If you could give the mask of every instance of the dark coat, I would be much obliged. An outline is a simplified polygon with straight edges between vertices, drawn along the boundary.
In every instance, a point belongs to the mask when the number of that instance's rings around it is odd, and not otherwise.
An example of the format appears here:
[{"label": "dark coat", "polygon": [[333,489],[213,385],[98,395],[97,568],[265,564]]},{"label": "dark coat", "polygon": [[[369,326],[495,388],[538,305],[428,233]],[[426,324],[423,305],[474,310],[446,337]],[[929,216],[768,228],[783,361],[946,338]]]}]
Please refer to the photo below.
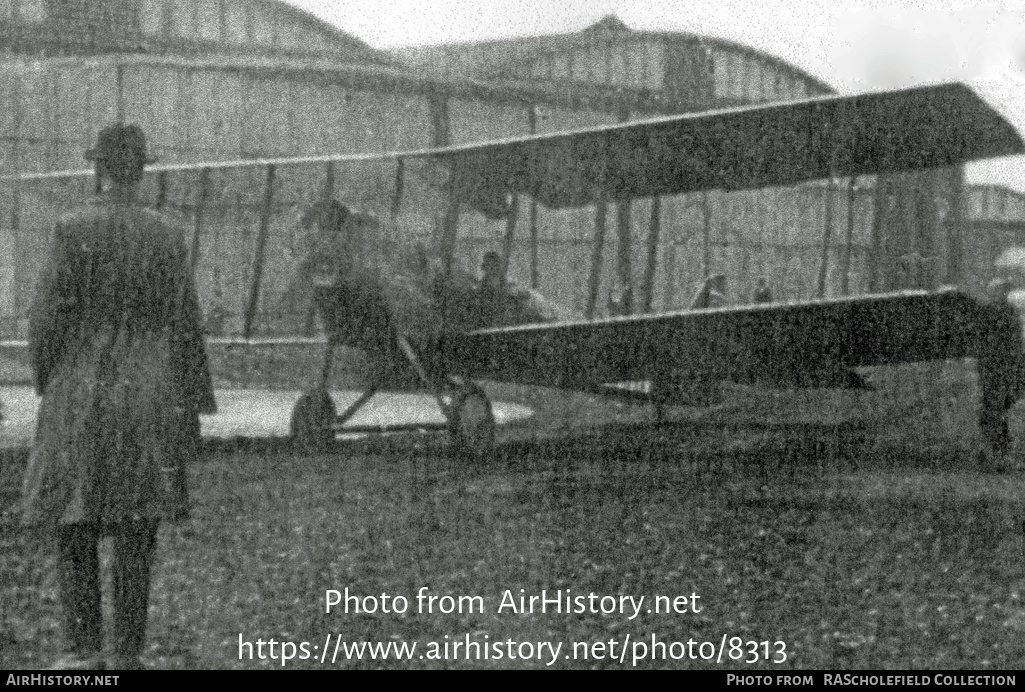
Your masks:
[{"label": "dark coat", "polygon": [[30,320],[29,342],[36,387],[42,398],[35,439],[24,483],[24,522],[39,525],[94,522],[107,526],[139,518],[183,518],[188,511],[183,466],[196,456],[199,437],[198,414],[214,412],[215,404],[201,328],[201,318],[182,232],[154,212],[100,198],[58,222],[51,255],[38,284]]}]

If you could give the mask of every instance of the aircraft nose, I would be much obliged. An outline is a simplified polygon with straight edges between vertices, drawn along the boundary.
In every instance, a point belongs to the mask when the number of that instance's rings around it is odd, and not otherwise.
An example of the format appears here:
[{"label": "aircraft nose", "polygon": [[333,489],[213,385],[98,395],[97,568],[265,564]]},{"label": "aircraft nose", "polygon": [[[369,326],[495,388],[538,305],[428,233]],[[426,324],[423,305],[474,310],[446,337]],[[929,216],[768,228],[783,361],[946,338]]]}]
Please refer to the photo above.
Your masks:
[{"label": "aircraft nose", "polygon": [[315,294],[319,311],[326,325],[338,343],[366,350],[379,351],[390,341],[390,310],[384,294],[378,283],[369,277],[358,274],[347,275],[335,273],[324,286],[318,285]]}]

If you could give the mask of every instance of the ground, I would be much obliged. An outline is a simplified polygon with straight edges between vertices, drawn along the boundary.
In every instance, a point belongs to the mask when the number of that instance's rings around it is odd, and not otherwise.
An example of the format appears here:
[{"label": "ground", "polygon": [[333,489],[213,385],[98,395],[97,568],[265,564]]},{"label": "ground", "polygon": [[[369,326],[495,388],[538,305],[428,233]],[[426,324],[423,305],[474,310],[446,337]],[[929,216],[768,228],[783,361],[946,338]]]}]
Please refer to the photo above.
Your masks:
[{"label": "ground", "polygon": [[[493,387],[489,391],[535,407],[535,424],[502,432],[496,459],[475,465],[453,456],[444,436],[425,434],[340,443],[329,455],[296,454],[285,441],[211,443],[190,477],[194,508],[190,522],[161,528],[145,662],[158,668],[199,669],[283,667],[268,641],[308,644],[285,668],[436,668],[471,667],[795,669],[920,668],[1010,669],[1025,661],[1022,474],[979,466],[972,383],[963,364],[939,364],[874,375],[880,391],[872,394],[769,393],[732,387],[717,408],[672,410],[672,422],[656,428],[646,424],[651,412],[548,391]],[[0,470],[0,560],[0,670],[45,666],[59,651],[56,591],[46,542],[19,531],[11,511],[26,453],[7,452]],[[519,598],[544,591],[574,596],[645,596],[640,614],[588,612],[518,613]],[[418,645],[410,660],[347,655],[334,635],[345,641]],[[328,591],[346,591],[379,612],[325,612]],[[428,597],[481,596],[481,601],[463,600],[464,612],[438,612],[455,601],[434,600],[432,613],[418,612],[417,595],[424,586]],[[492,643],[489,660],[476,660],[444,644]],[[383,594],[408,598],[408,613],[380,613]],[[647,613],[657,596],[667,596],[685,612]],[[537,643],[563,644],[555,658]],[[508,659],[510,639],[517,654],[532,657]],[[1013,427],[1019,435],[1023,424],[1016,410]]]}]

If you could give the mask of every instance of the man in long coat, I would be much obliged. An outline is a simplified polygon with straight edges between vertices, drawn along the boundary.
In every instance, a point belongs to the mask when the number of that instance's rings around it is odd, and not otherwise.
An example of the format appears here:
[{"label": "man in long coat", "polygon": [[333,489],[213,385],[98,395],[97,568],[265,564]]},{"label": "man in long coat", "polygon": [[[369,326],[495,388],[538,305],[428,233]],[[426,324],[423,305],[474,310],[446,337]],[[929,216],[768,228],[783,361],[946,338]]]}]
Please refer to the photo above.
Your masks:
[{"label": "man in long coat", "polygon": [[197,453],[200,413],[214,413],[215,405],[201,330],[201,321],[183,234],[160,215],[137,205],[135,197],[147,158],[144,135],[137,126],[114,125],[101,131],[96,149],[86,153],[109,188],[83,208],[63,217],[57,225],[51,255],[38,285],[31,313],[29,340],[36,387],[42,398],[34,444],[24,481],[24,522],[56,531],[59,579],[69,650],[62,668],[101,666],[102,630],[97,543],[102,536],[113,536],[114,667],[138,668],[144,643],[151,563],[159,519],[181,520],[188,513],[183,468]]}]

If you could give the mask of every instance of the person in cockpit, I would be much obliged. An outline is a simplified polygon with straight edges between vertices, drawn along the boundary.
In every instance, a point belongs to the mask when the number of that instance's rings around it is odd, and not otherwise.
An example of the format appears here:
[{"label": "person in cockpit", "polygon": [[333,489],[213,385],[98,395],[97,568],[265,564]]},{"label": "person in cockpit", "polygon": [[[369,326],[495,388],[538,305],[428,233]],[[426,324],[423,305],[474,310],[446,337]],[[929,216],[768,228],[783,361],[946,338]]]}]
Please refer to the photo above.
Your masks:
[{"label": "person in cockpit", "polygon": [[753,296],[753,302],[757,304],[773,303],[774,298],[772,290],[769,286],[765,277],[759,277]]}]

